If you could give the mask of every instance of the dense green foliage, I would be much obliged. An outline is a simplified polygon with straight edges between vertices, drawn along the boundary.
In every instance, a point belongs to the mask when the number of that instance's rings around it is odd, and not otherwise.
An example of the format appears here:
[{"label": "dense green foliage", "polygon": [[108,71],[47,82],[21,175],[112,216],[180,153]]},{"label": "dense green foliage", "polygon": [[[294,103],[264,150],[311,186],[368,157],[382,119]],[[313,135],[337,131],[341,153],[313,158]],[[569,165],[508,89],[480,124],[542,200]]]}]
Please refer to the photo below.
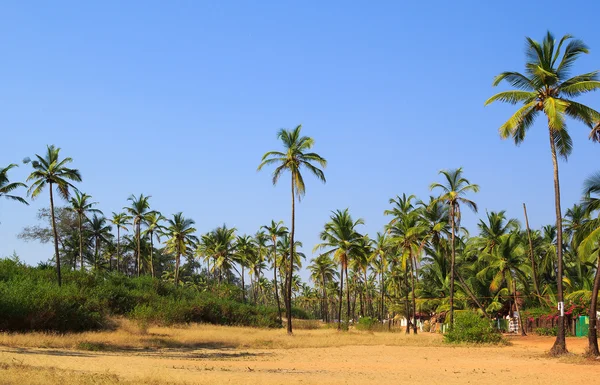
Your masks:
[{"label": "dense green foliage", "polygon": [[98,329],[108,326],[108,317],[112,315],[120,315],[134,318],[144,322],[167,324],[194,322],[265,327],[277,327],[281,325],[278,319],[276,309],[244,304],[215,293],[208,292],[189,287],[176,288],[172,283],[148,277],[130,278],[117,273],[105,274],[92,274],[78,271],[65,273],[62,288],[57,285],[53,271],[43,267],[30,267],[10,259],[1,259],[0,264],[0,331],[19,331],[36,330],[66,332]]},{"label": "dense green foliage", "polygon": [[486,343],[497,344],[503,342],[503,338],[499,331],[494,327],[489,319],[482,317],[474,311],[459,311],[455,315],[454,327],[444,335],[445,342],[452,343],[458,343],[462,342],[471,343]]}]

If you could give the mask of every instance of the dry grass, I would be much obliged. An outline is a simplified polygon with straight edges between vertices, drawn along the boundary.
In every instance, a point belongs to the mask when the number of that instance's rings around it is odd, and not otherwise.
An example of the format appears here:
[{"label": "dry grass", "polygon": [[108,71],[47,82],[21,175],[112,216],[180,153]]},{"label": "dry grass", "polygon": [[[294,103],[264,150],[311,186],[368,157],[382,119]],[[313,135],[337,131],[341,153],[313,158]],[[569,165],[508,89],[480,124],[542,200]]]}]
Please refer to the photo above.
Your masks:
[{"label": "dry grass", "polygon": [[175,327],[149,327],[146,332],[138,328],[136,324],[124,319],[116,320],[118,327],[113,331],[90,332],[73,334],[28,333],[24,334],[0,334],[0,346],[15,347],[73,349],[96,351],[169,348],[247,348],[270,349],[321,348],[358,345],[417,346],[442,346],[441,336],[435,334],[423,333],[416,336],[399,333],[350,331],[342,332],[327,328],[316,328],[314,323],[300,323],[293,336],[288,336],[284,330],[263,329],[243,327],[233,327],[209,325],[195,325]]},{"label": "dry grass", "polygon": [[124,385],[182,385],[187,384],[184,382],[171,382],[150,378],[136,379],[132,380],[124,379],[114,374],[106,373],[88,373],[77,371],[52,368],[37,367],[16,362],[8,363],[4,363],[0,362],[0,380],[3,385],[62,385],[66,384],[73,385],[86,385],[90,384],[105,385],[113,385],[117,384]]}]

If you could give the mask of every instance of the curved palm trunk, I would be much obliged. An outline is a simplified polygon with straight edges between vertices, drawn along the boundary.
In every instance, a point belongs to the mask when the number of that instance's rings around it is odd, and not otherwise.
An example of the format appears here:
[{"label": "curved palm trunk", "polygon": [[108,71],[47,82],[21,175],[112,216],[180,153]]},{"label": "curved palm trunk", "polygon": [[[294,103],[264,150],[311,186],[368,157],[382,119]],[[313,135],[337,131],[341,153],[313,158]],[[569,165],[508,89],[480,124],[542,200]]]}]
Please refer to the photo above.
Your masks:
[{"label": "curved palm trunk", "polygon": [[292,174],[291,183],[292,211],[291,222],[290,241],[289,270],[287,276],[287,283],[286,281],[287,289],[286,316],[287,318],[287,333],[292,335],[292,315],[291,311],[292,291],[293,266],[294,260],[294,243],[295,221],[295,189],[294,180]]},{"label": "curved palm trunk", "polygon": [[[558,262],[557,277],[557,301],[564,304],[563,299],[563,288],[562,284],[563,274],[563,261],[562,256],[563,252],[562,247],[562,214],[560,200],[560,190],[558,166],[554,137],[551,129],[549,128],[552,159],[553,164],[554,178],[555,204],[556,223],[557,235],[557,258]],[[567,353],[565,333],[564,310],[559,315],[557,331],[557,337],[553,346],[550,352],[555,355],[559,355]]]},{"label": "curved palm trunk", "polygon": [[53,189],[53,183],[49,181],[50,201],[50,207],[54,240],[55,255],[56,261],[57,279],[59,287],[62,285],[61,273],[60,258],[58,244],[58,235],[56,225],[55,214],[54,210]]},{"label": "curved palm trunk", "polygon": [[344,272],[344,270],[343,261],[340,268],[340,285],[339,300],[338,321],[338,330],[341,330],[341,321],[342,323],[341,317],[342,313],[343,293]]},{"label": "curved palm trunk", "polygon": [[541,306],[543,305],[542,298],[539,287],[537,276],[536,265],[534,255],[534,251],[533,246],[530,229],[528,219],[527,211],[525,203],[523,203],[524,214],[528,239],[530,259],[532,268],[532,277],[534,285],[534,288],[538,297]]},{"label": "curved palm trunk", "polygon": [[140,277],[141,265],[141,249],[140,228],[140,221],[136,224],[136,228],[137,248],[137,276]]},{"label": "curved palm trunk", "polygon": [[81,212],[78,217],[79,237],[79,244],[80,264],[80,268],[82,272],[84,269],[83,247],[83,240],[82,221],[82,217]]},{"label": "curved palm trunk", "polygon": [[592,291],[592,296],[589,311],[589,320],[588,343],[588,354],[595,356],[600,356],[599,345],[598,347],[597,324],[597,308],[598,296],[600,288],[600,251],[599,251],[594,283]]},{"label": "curved palm trunk", "polygon": [[450,305],[450,310],[449,327],[452,328],[454,320],[454,291],[455,269],[455,210],[453,205],[451,203],[450,209],[451,231],[451,260],[450,283],[450,299],[449,297]]},{"label": "curved palm trunk", "polygon": [[279,318],[280,323],[282,323],[282,316],[280,303],[279,294],[278,295],[279,290],[277,282],[277,262],[276,243],[276,239],[277,238],[273,237],[273,265],[274,281],[274,285],[275,297],[276,299]]},{"label": "curved palm trunk", "polygon": [[485,308],[477,298],[474,294],[473,292],[464,280],[459,272],[456,272],[456,277],[458,278],[459,282],[459,283],[463,289],[476,304],[487,318],[491,318],[490,317]]}]

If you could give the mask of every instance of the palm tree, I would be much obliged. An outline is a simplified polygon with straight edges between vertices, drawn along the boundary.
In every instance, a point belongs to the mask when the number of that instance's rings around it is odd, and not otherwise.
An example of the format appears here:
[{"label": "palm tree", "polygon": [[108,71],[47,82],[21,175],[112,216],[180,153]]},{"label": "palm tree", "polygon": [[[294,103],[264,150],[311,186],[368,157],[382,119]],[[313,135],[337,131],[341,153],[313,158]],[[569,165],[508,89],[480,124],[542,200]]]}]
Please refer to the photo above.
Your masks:
[{"label": "palm tree", "polygon": [[240,273],[242,289],[242,302],[246,302],[245,293],[244,268],[248,265],[250,260],[255,257],[257,252],[253,237],[246,235],[236,237],[235,252],[235,258],[236,262],[240,265],[241,269]]},{"label": "palm tree", "polygon": [[122,208],[132,217],[135,230],[135,234],[137,247],[136,256],[136,264],[137,276],[140,277],[141,263],[141,225],[142,223],[150,212],[149,200],[152,196],[145,196],[141,193],[140,196],[131,195],[128,199],[131,203],[131,206]]},{"label": "palm tree", "polygon": [[[570,69],[581,54],[588,53],[588,48],[581,40],[575,39],[570,35],[563,35],[557,46],[553,35],[548,31],[542,43],[527,37],[527,50],[526,75],[516,72],[503,72],[495,78],[492,86],[496,86],[504,80],[519,89],[501,92],[488,99],[484,105],[497,101],[523,105],[500,128],[500,136],[505,139],[511,136],[517,146],[524,140],[528,129],[533,125],[536,117],[542,113],[547,116],[549,138],[554,174],[555,213],[556,217],[558,264],[557,294],[559,305],[564,308],[562,280],[563,275],[562,222],[559,176],[557,153],[566,160],[572,151],[572,141],[565,123],[565,116],[580,121],[591,129],[590,139],[596,141],[600,140],[599,130],[594,129],[600,126],[600,113],[589,107],[572,100],[585,93],[600,89],[598,71],[591,72],[570,77]],[[565,336],[564,313],[561,310],[556,341],[551,351],[555,355],[567,353]],[[561,50],[566,41],[567,43],[561,58]]]},{"label": "palm tree", "polygon": [[146,230],[144,232],[144,236],[148,235],[150,242],[150,261],[151,275],[153,279],[155,276],[153,253],[154,248],[153,245],[153,240],[155,236],[160,243],[160,232],[165,228],[161,224],[166,218],[160,213],[156,211],[152,211],[145,215],[143,220],[146,226]]},{"label": "palm tree", "polygon": [[320,234],[320,238],[323,242],[318,244],[314,247],[313,252],[320,249],[329,249],[320,255],[328,256],[333,255],[340,265],[340,274],[339,311],[338,330],[341,330],[341,321],[344,275],[346,275],[347,289],[346,288],[347,300],[347,323],[350,319],[350,292],[348,288],[348,265],[350,256],[354,253],[356,249],[360,248],[364,236],[357,232],[356,227],[360,225],[364,225],[364,220],[360,218],[354,222],[351,216],[348,209],[334,211],[330,217],[330,221],[325,224],[324,229]]},{"label": "palm tree", "polygon": [[196,232],[195,227],[191,227],[195,224],[194,220],[184,217],[181,212],[174,214],[172,219],[167,219],[167,226],[165,226],[164,234],[168,237],[166,244],[167,251],[176,255],[175,274],[175,286],[178,286],[179,278],[180,259],[182,255],[187,255],[188,253],[198,241],[197,237],[192,234]]},{"label": "palm tree", "polygon": [[[107,226],[107,221],[105,217],[99,217],[95,212],[93,217],[89,220],[91,235],[94,240],[94,265],[95,269],[98,269],[98,254],[100,247],[101,241],[108,241],[108,239],[111,235],[110,233],[112,229],[108,224]],[[110,266],[110,260],[109,263]]]},{"label": "palm tree", "polygon": [[[269,253],[268,250],[267,243],[270,237],[262,230],[258,230],[253,238],[258,249],[257,252],[256,257],[253,262],[254,272],[256,284],[259,281],[262,275],[262,271],[265,267],[265,252]],[[256,303],[257,301],[258,291],[260,288],[257,284],[254,291],[254,299]]]},{"label": "palm tree", "polygon": [[265,229],[271,238],[272,242],[272,250],[271,259],[273,267],[275,296],[277,304],[279,319],[282,323],[282,319],[280,301],[278,293],[277,276],[277,241],[279,237],[282,237],[288,233],[288,229],[283,225],[283,221],[276,222],[272,220],[270,225],[265,225],[261,228]]},{"label": "palm tree", "polygon": [[[597,309],[598,297],[600,289],[600,216],[597,216],[585,223],[583,231],[586,235],[579,245],[578,252],[582,257],[591,256],[595,253],[597,253],[595,275],[593,283],[589,312],[588,354],[595,356],[600,356],[600,351],[598,345],[597,322]],[[600,177],[600,173],[597,173],[586,180],[584,186],[584,206],[585,211],[589,216],[593,213],[600,214]]]},{"label": "palm tree", "polygon": [[[292,249],[294,245],[295,221],[295,200],[297,195],[299,201],[305,193],[305,186],[301,171],[303,167],[307,169],[325,184],[326,180],[324,172],[312,163],[316,163],[325,168],[327,163],[326,160],[316,153],[306,152],[312,148],[314,144],[314,139],[306,136],[301,136],[301,125],[298,125],[295,129],[291,130],[281,129],[277,135],[284,145],[285,153],[277,151],[269,151],[263,155],[261,163],[258,167],[260,171],[265,165],[279,164],[273,173],[273,184],[276,184],[282,174],[286,171],[291,172],[291,186],[292,208],[290,239],[290,246]],[[290,260],[287,283],[287,297],[288,299],[286,308],[287,324],[287,330],[288,334],[292,334],[291,303],[291,284],[293,272],[293,261]],[[293,258],[293,250],[290,248],[290,258]]]},{"label": "palm tree", "polygon": [[120,231],[122,229],[127,231],[127,225],[129,225],[129,219],[132,219],[124,213],[117,213],[113,212],[113,217],[112,215],[111,223],[116,226],[117,230],[117,246],[116,244],[117,252],[117,272],[120,268],[120,257],[121,259],[120,246],[121,242]]},{"label": "palm tree", "polygon": [[385,297],[384,274],[387,270],[387,254],[389,250],[389,240],[386,235],[387,233],[382,233],[378,232],[374,241],[373,250],[373,255],[372,259],[373,263],[376,267],[377,272],[380,276],[379,280],[380,288],[381,303],[380,314],[381,320],[383,323],[384,315],[384,301]]},{"label": "palm tree", "polygon": [[102,214],[103,213],[99,210],[92,207],[98,203],[96,202],[91,202],[90,200],[92,197],[90,195],[76,191],[75,192],[75,196],[69,200],[71,206],[66,208],[69,210],[77,214],[78,220],[79,242],[79,247],[80,267],[82,271],[84,270],[83,247],[83,221],[84,219],[88,220],[86,213],[98,213]]},{"label": "palm tree", "polygon": [[11,195],[12,192],[20,187],[28,188],[26,184],[19,182],[10,182],[7,174],[9,170],[15,167],[19,166],[15,164],[10,164],[4,168],[0,168],[0,197],[4,197],[4,198],[17,201],[24,204],[28,205],[28,202],[23,198],[15,195]]},{"label": "palm tree", "polygon": [[335,264],[328,255],[321,255],[311,261],[313,262],[307,267],[310,272],[310,278],[316,285],[321,287],[322,292],[321,307],[322,317],[324,322],[328,322],[328,311],[327,282],[334,280],[337,275],[337,271],[335,269]]},{"label": "palm tree", "polygon": [[58,286],[61,286],[62,282],[61,278],[60,259],[58,244],[59,242],[56,224],[54,205],[53,187],[56,187],[57,191],[62,198],[66,200],[70,198],[70,188],[77,190],[70,181],[77,182],[81,182],[81,175],[79,170],[66,167],[66,165],[72,162],[72,159],[68,157],[61,160],[59,158],[60,149],[50,144],[44,157],[36,154],[37,159],[31,162],[34,170],[27,179],[27,181],[33,181],[27,192],[34,200],[48,184],[50,199],[50,207],[56,262]]},{"label": "palm tree", "polygon": [[451,227],[451,249],[450,294],[450,317],[449,319],[451,328],[453,326],[454,314],[454,290],[455,268],[456,246],[455,238],[457,229],[460,229],[460,223],[461,217],[460,204],[465,204],[475,212],[477,212],[477,205],[472,201],[463,196],[470,192],[479,192],[479,186],[471,183],[461,175],[463,172],[462,167],[454,170],[443,170],[438,172],[446,177],[446,184],[434,183],[430,186],[431,190],[438,188],[442,190],[442,194],[438,199],[447,205],[449,209],[449,216]]}]

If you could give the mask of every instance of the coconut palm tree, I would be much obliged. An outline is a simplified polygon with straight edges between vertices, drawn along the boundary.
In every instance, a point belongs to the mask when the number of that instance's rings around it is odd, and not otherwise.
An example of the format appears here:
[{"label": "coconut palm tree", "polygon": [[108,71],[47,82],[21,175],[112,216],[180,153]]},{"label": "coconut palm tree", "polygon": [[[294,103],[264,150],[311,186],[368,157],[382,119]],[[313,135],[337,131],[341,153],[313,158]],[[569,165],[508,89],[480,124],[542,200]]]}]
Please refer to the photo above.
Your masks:
[{"label": "coconut palm tree", "polygon": [[[273,184],[276,184],[280,177],[284,172],[289,171],[291,175],[291,187],[292,207],[290,239],[290,247],[293,248],[295,231],[295,204],[296,196],[299,201],[305,193],[305,184],[301,172],[302,168],[306,168],[321,181],[325,183],[326,179],[323,171],[313,164],[315,163],[325,168],[327,164],[326,160],[316,153],[308,152],[314,145],[314,140],[306,136],[301,136],[301,125],[298,125],[295,129],[291,130],[281,129],[276,136],[282,141],[286,153],[276,151],[269,151],[263,155],[261,163],[258,167],[259,170],[268,165],[276,164],[277,166],[273,173]],[[292,334],[291,301],[287,301],[286,311],[287,321],[287,330],[288,334]],[[287,280],[287,297],[291,300],[291,284],[293,272],[293,261],[290,261],[290,265]],[[293,250],[290,250],[290,258],[293,258]]]},{"label": "coconut palm tree", "polygon": [[[592,261],[595,259],[596,268],[591,295],[590,307],[588,312],[589,320],[588,343],[588,354],[595,356],[600,356],[600,351],[598,345],[597,322],[597,311],[598,297],[600,289],[600,173],[596,173],[587,179],[584,184],[584,201],[583,205],[585,212],[589,215],[595,214],[594,218],[587,221],[582,232],[587,236],[579,243],[578,252],[581,256]],[[595,253],[597,258],[592,258]]]},{"label": "coconut palm tree", "polygon": [[79,170],[66,167],[66,165],[72,162],[71,158],[60,159],[60,149],[53,145],[49,145],[44,156],[36,155],[37,159],[31,162],[33,170],[26,181],[33,181],[28,190],[28,194],[34,199],[48,186],[50,197],[50,206],[56,263],[58,285],[61,286],[62,282],[61,276],[59,248],[58,245],[59,241],[57,231],[54,204],[53,188],[56,188],[59,196],[66,200],[69,199],[71,189],[77,190],[71,182],[80,182],[82,178]]},{"label": "coconut palm tree", "polygon": [[120,248],[121,244],[120,229],[127,231],[127,225],[129,225],[129,221],[131,218],[124,213],[117,213],[113,212],[111,222],[117,229],[117,243],[116,247],[117,259],[117,271],[120,271],[121,252]]},{"label": "coconut palm tree", "polygon": [[349,259],[356,249],[360,248],[364,236],[355,229],[360,225],[364,225],[364,220],[360,218],[354,221],[351,216],[348,209],[334,211],[330,217],[330,221],[325,224],[324,229],[320,235],[320,240],[324,241],[314,246],[313,252],[322,249],[328,249],[320,255],[332,256],[338,261],[340,268],[339,316],[338,325],[338,330],[341,330],[341,322],[344,275],[346,275],[347,289],[346,287],[347,305],[347,323],[350,319],[350,292],[348,288],[348,269]]},{"label": "coconut palm tree", "polygon": [[11,194],[12,192],[20,187],[27,188],[26,184],[19,182],[10,182],[7,174],[9,170],[15,167],[19,166],[15,164],[10,164],[4,168],[0,168],[0,196],[10,200],[14,200],[27,205],[29,204],[24,198]]},{"label": "coconut palm tree", "polygon": [[182,255],[187,255],[194,247],[198,241],[197,237],[193,235],[196,231],[195,227],[191,227],[195,224],[194,220],[184,217],[181,211],[178,213],[174,214],[172,219],[167,219],[167,225],[162,233],[169,238],[166,241],[166,247],[167,251],[175,255],[176,259],[175,268],[175,274],[174,278],[175,286],[178,286],[179,280],[180,259]]},{"label": "coconut palm tree", "polygon": [[160,236],[161,232],[164,228],[161,223],[166,219],[162,214],[156,211],[152,211],[145,215],[143,220],[146,226],[146,229],[143,233],[144,236],[148,235],[150,242],[150,261],[151,275],[153,279],[155,276],[153,252],[154,251],[153,242],[155,236],[160,243]]},{"label": "coconut palm tree", "polygon": [[388,260],[387,255],[389,251],[390,247],[389,240],[387,236],[386,237],[387,232],[383,233],[378,232],[374,241],[373,248],[373,254],[372,261],[375,267],[376,272],[379,274],[380,294],[381,297],[380,318],[383,323],[384,315],[384,300],[385,296],[384,275],[387,270]]},{"label": "coconut palm tree", "polygon": [[328,303],[327,290],[326,290],[328,282],[334,280],[338,275],[335,269],[335,264],[329,256],[325,255],[321,255],[311,261],[313,262],[308,267],[310,274],[310,279],[314,282],[316,286],[320,286],[322,291],[321,306],[322,317],[324,322],[328,322]]},{"label": "coconut palm tree", "polygon": [[145,196],[141,193],[138,197],[131,195],[127,200],[131,202],[130,206],[122,208],[130,215],[133,220],[133,225],[135,229],[135,236],[137,245],[136,254],[136,264],[137,276],[140,277],[141,265],[141,225],[144,221],[147,215],[151,213],[150,209],[149,200],[152,196]]},{"label": "coconut palm tree", "polygon": [[272,263],[273,268],[274,282],[274,286],[275,296],[277,304],[278,312],[280,322],[282,322],[282,317],[281,310],[280,301],[278,293],[277,274],[277,242],[278,238],[282,237],[288,234],[288,229],[283,225],[283,221],[276,222],[272,220],[270,225],[263,225],[261,228],[266,230],[268,234],[271,238],[272,244],[272,251],[270,259]]},{"label": "coconut palm tree", "polygon": [[[567,116],[584,124],[591,129],[590,138],[595,141],[600,140],[600,113],[589,107],[572,100],[582,94],[600,89],[598,71],[571,76],[570,71],[579,56],[589,52],[588,48],[581,40],[575,39],[570,35],[564,35],[557,44],[553,35],[548,31],[541,44],[527,36],[527,50],[526,75],[516,72],[504,72],[494,78],[493,87],[505,81],[518,89],[498,93],[487,100],[485,105],[498,101],[522,105],[500,128],[500,136],[504,139],[511,136],[517,145],[523,141],[529,128],[533,125],[536,117],[543,113],[546,117],[554,175],[555,213],[556,217],[558,262],[557,297],[560,306],[564,306],[563,298],[562,215],[560,197],[559,173],[557,153],[566,160],[572,151],[572,141],[565,122]],[[567,353],[565,336],[564,315],[561,311],[558,325],[557,338],[551,352],[557,355]],[[566,48],[561,51],[566,42]]]},{"label": "coconut palm tree", "polygon": [[92,207],[99,203],[90,201],[92,197],[90,195],[76,191],[75,192],[75,196],[70,198],[69,202],[71,206],[66,209],[73,212],[78,216],[79,247],[80,267],[82,271],[84,270],[83,249],[83,223],[84,219],[90,221],[86,214],[90,213],[99,214],[103,213],[99,210]]},{"label": "coconut palm tree", "polygon": [[[265,267],[265,253],[268,253],[268,248],[267,243],[270,237],[262,230],[258,230],[254,236],[254,241],[257,247],[257,252],[256,257],[253,261],[253,273],[255,276],[255,280],[257,284],[260,279],[263,271]],[[257,301],[258,291],[261,286],[255,285],[254,294],[254,298],[256,304]]]},{"label": "coconut palm tree", "polygon": [[[104,216],[100,217],[95,213],[89,220],[89,226],[91,235],[94,240],[94,268],[98,270],[98,254],[102,241],[108,242],[111,235],[110,233],[112,229],[111,226],[107,225],[107,220]],[[110,260],[109,263],[110,266]]]},{"label": "coconut palm tree", "polygon": [[236,237],[235,248],[235,252],[234,257],[236,262],[240,265],[241,271],[239,272],[241,280],[242,290],[242,302],[246,302],[245,291],[244,275],[245,271],[244,269],[249,265],[249,261],[255,257],[257,252],[256,247],[254,240],[251,236],[245,235]]},{"label": "coconut palm tree", "polygon": [[475,184],[471,184],[467,179],[463,177],[463,167],[453,170],[443,170],[438,172],[444,176],[446,180],[446,184],[434,183],[430,186],[430,190],[437,189],[442,189],[442,194],[438,199],[447,205],[451,227],[451,249],[450,294],[450,318],[449,316],[450,327],[453,327],[454,313],[454,285],[455,273],[456,243],[455,239],[457,231],[460,227],[461,214],[460,205],[463,204],[470,208],[477,213],[477,205],[472,201],[464,197],[468,193],[472,192],[475,193],[479,191],[479,186]]}]

